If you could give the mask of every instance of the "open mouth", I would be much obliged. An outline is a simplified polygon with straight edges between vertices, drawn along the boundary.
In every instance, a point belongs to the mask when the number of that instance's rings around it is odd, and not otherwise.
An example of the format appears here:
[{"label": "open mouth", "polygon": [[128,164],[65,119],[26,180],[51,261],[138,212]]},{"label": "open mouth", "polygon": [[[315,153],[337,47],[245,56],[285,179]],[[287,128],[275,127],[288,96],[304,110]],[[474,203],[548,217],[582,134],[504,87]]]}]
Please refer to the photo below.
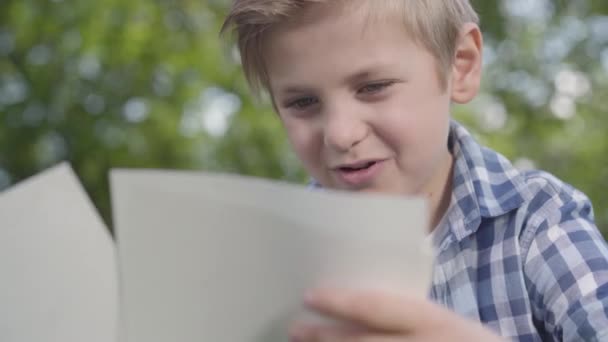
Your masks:
[{"label": "open mouth", "polygon": [[370,184],[378,177],[379,177],[383,169],[386,159],[377,159],[375,160],[366,160],[354,163],[344,164],[335,168],[336,174],[341,183],[345,184],[351,187],[359,188]]},{"label": "open mouth", "polygon": [[354,165],[339,167],[339,170],[343,172],[355,172],[365,170],[370,168],[375,165],[378,161],[369,161],[367,162],[366,162]]}]

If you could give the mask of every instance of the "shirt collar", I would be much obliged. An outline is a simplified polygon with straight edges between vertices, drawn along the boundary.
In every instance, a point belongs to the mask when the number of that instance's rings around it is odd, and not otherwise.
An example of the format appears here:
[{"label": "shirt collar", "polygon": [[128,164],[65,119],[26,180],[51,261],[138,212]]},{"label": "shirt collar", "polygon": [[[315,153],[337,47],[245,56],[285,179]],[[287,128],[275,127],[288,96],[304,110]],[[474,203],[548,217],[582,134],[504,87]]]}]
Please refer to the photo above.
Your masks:
[{"label": "shirt collar", "polygon": [[454,157],[453,187],[451,203],[443,219],[437,229],[444,230],[444,234],[438,234],[437,239],[441,241],[440,247],[450,242],[444,235],[451,234],[458,242],[477,231],[483,218],[489,218],[501,216],[521,206],[524,201],[525,193],[525,183],[522,175],[504,156],[480,145],[464,127],[455,121],[450,122],[449,147]]}]

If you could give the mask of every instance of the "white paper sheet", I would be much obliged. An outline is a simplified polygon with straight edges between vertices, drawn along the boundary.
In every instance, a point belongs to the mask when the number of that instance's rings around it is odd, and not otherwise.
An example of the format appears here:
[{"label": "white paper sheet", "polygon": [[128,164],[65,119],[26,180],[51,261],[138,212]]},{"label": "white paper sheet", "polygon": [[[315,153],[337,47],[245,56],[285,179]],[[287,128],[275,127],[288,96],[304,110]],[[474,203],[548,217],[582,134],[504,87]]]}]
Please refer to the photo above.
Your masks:
[{"label": "white paper sheet", "polygon": [[0,282],[0,342],[103,342],[116,341],[117,307],[117,282],[114,245],[108,232],[73,173],[67,164],[61,164],[0,194],[0,271],[2,275]]},{"label": "white paper sheet", "polygon": [[160,342],[171,341],[188,342],[213,341],[230,342],[253,341],[262,342],[287,341],[286,331],[291,321],[303,313],[301,299],[306,290],[318,285],[383,288],[426,296],[431,276],[431,254],[425,246],[426,206],[422,200],[328,192],[314,192],[298,187],[236,177],[208,175],[198,173],[122,170],[112,172],[111,183],[115,223],[121,267],[122,304],[127,342]]}]

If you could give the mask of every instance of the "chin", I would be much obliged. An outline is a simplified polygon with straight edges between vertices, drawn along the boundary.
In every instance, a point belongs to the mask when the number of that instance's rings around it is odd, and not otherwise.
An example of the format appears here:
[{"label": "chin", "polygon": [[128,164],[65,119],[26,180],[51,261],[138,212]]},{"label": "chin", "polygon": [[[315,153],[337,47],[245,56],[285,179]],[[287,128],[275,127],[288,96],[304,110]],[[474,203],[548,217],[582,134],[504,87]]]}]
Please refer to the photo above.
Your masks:
[{"label": "chin", "polygon": [[391,191],[392,188],[384,186],[374,185],[367,185],[356,188],[348,188],[344,190],[363,193],[369,193],[392,194],[396,194],[399,192],[394,190]]},{"label": "chin", "polygon": [[403,186],[393,185],[385,185],[383,186],[378,185],[374,186],[370,186],[357,191],[372,193],[379,193],[383,194],[392,195],[409,196],[416,195],[416,191],[409,189],[403,189]]}]

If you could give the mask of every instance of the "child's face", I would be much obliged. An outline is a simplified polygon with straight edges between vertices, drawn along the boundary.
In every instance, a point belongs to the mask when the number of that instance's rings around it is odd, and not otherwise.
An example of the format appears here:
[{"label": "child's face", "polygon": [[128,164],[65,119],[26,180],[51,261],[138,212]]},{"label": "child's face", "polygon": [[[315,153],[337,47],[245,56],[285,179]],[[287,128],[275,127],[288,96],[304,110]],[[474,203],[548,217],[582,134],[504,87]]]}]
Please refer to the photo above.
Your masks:
[{"label": "child's face", "polygon": [[428,51],[410,40],[399,18],[372,22],[361,10],[342,10],[335,5],[320,5],[311,9],[306,18],[279,28],[271,34],[265,52],[270,87],[276,107],[295,151],[309,173],[325,187],[347,190],[373,191],[404,194],[417,194],[431,192],[440,177],[444,177],[451,166],[451,160],[447,146],[450,104],[450,85],[445,89],[439,81],[436,60]]}]

